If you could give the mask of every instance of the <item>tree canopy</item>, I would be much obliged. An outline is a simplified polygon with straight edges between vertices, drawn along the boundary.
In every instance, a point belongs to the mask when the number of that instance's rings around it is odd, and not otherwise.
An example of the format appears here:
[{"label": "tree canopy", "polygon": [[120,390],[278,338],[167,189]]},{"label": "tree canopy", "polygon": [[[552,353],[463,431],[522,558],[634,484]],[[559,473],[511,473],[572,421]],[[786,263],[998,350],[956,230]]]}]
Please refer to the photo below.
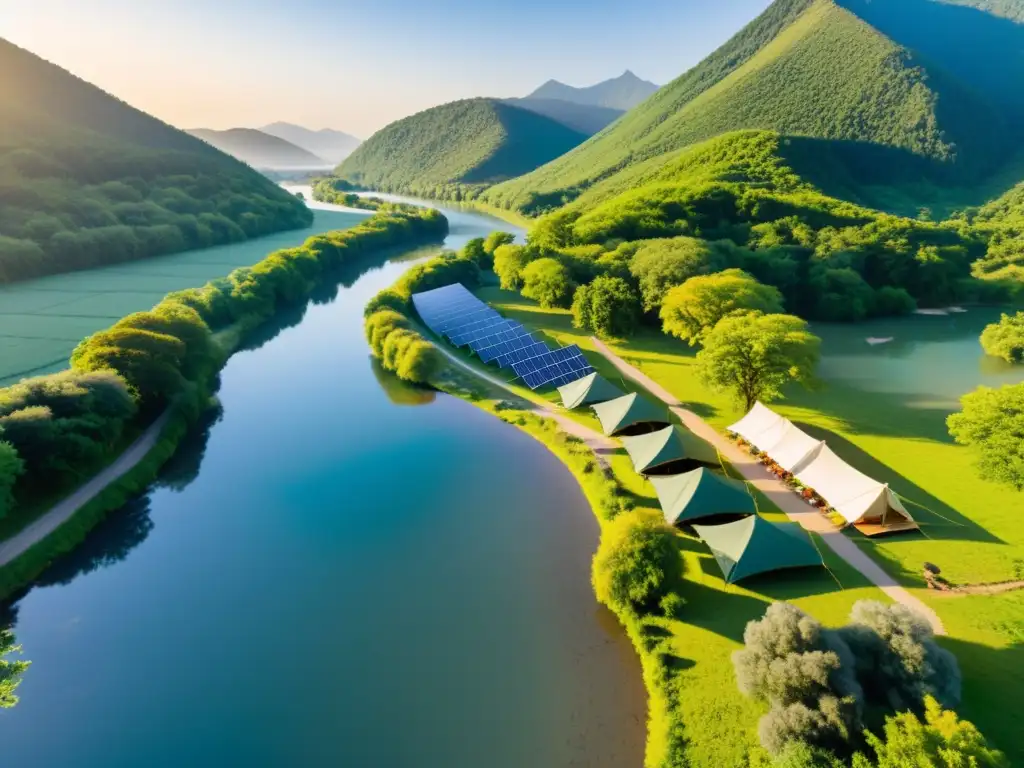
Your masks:
[{"label": "tree canopy", "polygon": [[997,388],[982,387],[961,397],[962,410],[947,417],[947,423],[950,434],[958,443],[974,447],[977,454],[977,466],[981,477],[990,481],[1009,485],[1020,491],[1024,490],[1024,383]]},{"label": "tree canopy", "polygon": [[665,332],[686,341],[692,346],[700,343],[705,334],[723,318],[734,312],[752,310],[768,313],[778,313],[783,311],[782,296],[776,288],[761,284],[749,274],[738,269],[730,269],[710,275],[692,277],[682,284],[671,289],[665,294],[660,313]]},{"label": "tree canopy", "polygon": [[557,259],[546,257],[532,261],[524,267],[521,273],[523,296],[535,300],[542,307],[569,307],[576,287],[568,268]]},{"label": "tree canopy", "polygon": [[1009,768],[1009,762],[1003,754],[989,745],[984,737],[972,723],[960,719],[955,712],[943,709],[937,700],[929,696],[924,701],[924,721],[912,712],[903,712],[886,718],[882,737],[869,732],[865,734],[868,744],[875,756],[870,760],[859,753],[854,760],[854,768],[985,768]]},{"label": "tree canopy", "polygon": [[1018,311],[1015,315],[1002,314],[1000,321],[986,326],[980,338],[981,345],[987,354],[1004,360],[1011,363],[1024,363],[1024,311]]},{"label": "tree canopy", "polygon": [[820,339],[807,331],[807,323],[795,316],[751,312],[725,317],[705,335],[703,347],[696,357],[700,379],[713,390],[730,392],[748,412],[757,401],[768,402],[782,397],[784,386],[789,383],[798,383],[807,386],[814,382],[816,368],[820,355]]},{"label": "tree canopy", "polygon": [[581,286],[575,292],[572,305],[573,325],[578,328],[594,332],[602,338],[625,337],[633,334],[639,325],[638,297],[630,285],[621,278],[609,276],[599,276],[589,284]]},{"label": "tree canopy", "polygon": [[0,629],[0,708],[10,708],[16,705],[18,701],[15,691],[21,683],[23,674],[31,662],[8,658],[11,654],[21,654],[21,647],[15,644],[13,632],[9,629]]}]

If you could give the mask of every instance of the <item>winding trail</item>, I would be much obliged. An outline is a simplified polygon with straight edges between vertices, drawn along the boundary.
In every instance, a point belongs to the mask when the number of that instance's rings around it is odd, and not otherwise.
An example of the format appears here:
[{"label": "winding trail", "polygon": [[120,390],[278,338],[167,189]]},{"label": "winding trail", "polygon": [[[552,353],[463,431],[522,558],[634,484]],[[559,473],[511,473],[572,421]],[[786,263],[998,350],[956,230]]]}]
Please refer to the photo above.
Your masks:
[{"label": "winding trail", "polygon": [[0,567],[6,566],[47,537],[72,517],[85,505],[138,464],[155,446],[170,415],[168,410],[162,415],[112,463],[40,517],[13,536],[0,543]]},{"label": "winding trail", "polygon": [[632,380],[663,401],[682,421],[689,429],[712,444],[743,476],[749,483],[766,496],[793,521],[817,535],[831,550],[884,592],[891,599],[909,608],[927,620],[937,635],[945,635],[946,631],[939,616],[928,606],[899,584],[853,542],[821,514],[808,505],[750,455],[728,440],[698,416],[684,407],[681,402],[662,386],[638,369],[622,359],[596,337],[590,337],[594,346],[622,375]]}]

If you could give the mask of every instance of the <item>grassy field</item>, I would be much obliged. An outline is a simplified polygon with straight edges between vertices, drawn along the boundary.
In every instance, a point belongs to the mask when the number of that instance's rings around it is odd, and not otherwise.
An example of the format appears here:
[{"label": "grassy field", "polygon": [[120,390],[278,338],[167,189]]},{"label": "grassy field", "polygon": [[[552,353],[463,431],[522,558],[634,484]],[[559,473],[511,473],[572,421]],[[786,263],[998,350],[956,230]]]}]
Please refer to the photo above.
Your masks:
[{"label": "grassy field", "polygon": [[66,367],[70,353],[82,338],[109,326],[127,314],[151,308],[169,292],[202,285],[212,279],[225,276],[235,268],[254,264],[274,250],[299,245],[312,235],[331,230],[350,228],[365,218],[364,214],[317,210],[312,227],[273,235],[241,243],[144,260],[87,271],[71,273],[0,287],[0,387],[23,377],[52,372]]},{"label": "grassy field", "polygon": [[[686,565],[685,582],[680,592],[687,602],[684,621],[663,620],[645,627],[645,633],[658,641],[660,651],[670,653],[672,695],[685,728],[685,760],[690,766],[742,766],[745,755],[757,745],[756,723],[765,710],[761,705],[741,695],[736,687],[730,655],[742,646],[742,634],[747,622],[761,617],[770,602],[781,600],[792,602],[828,624],[844,624],[854,603],[862,599],[886,600],[885,595],[818,542],[828,569],[785,572],[751,579],[740,585],[727,585],[710,551],[693,535],[680,530],[679,541]],[[582,342],[565,321],[564,312],[540,310],[514,295],[486,288],[478,293],[505,313],[537,328],[553,339]],[[622,447],[609,457],[615,478],[639,508],[660,511],[652,485],[634,471],[626,451]],[[539,395],[509,380],[514,390],[525,400],[558,402],[555,391]],[[588,409],[567,413],[575,420],[599,432],[599,422]],[[785,520],[785,516],[766,499],[758,494],[758,508],[768,519]],[[596,368],[610,380],[618,380],[614,370],[601,356],[589,355]],[[491,376],[503,377],[504,373],[485,366],[467,355],[463,358]],[[490,398],[475,403],[491,411],[501,394],[492,392]],[[586,492],[587,479],[576,474]],[[548,440],[542,434],[534,436],[547,444]]]},{"label": "grassy field", "polygon": [[[960,714],[973,721],[1016,763],[1024,760],[1013,706],[992,706],[996,700],[1008,704],[1024,701],[1024,593],[941,597],[925,589],[919,573],[924,560],[936,562],[955,583],[977,583],[1013,579],[1024,564],[1024,500],[1019,493],[977,479],[969,450],[951,443],[943,424],[947,412],[940,405],[908,409],[901,397],[858,389],[833,381],[815,393],[795,392],[776,408],[809,432],[824,439],[844,459],[875,478],[886,482],[911,503],[909,509],[922,525],[922,533],[872,541],[855,533],[850,537],[941,615],[950,636],[942,642],[957,654],[964,673],[964,700]],[[743,625],[771,599],[788,599],[830,624],[843,621],[852,599],[874,593],[857,574],[829,560],[844,592],[825,574],[816,583],[801,572],[795,580],[774,578],[751,591],[723,585],[702,545],[695,541],[685,546],[689,563],[687,623],[673,628],[674,641],[687,667],[681,674],[694,765],[734,765],[735,725],[723,714],[745,712],[746,737],[753,740],[754,706],[737,695],[728,654],[737,647]],[[616,352],[668,388],[693,410],[721,429],[742,415],[727,398],[708,392],[696,378],[693,351],[680,342],[653,332],[612,346]],[[507,316],[537,330],[554,342],[579,344],[601,373],[614,382],[619,377],[593,350],[588,336],[573,328],[567,311],[543,309],[513,293],[487,287],[478,294]],[[626,458],[615,472],[626,478],[633,476]],[[649,489],[640,488],[635,493],[653,504]]]}]

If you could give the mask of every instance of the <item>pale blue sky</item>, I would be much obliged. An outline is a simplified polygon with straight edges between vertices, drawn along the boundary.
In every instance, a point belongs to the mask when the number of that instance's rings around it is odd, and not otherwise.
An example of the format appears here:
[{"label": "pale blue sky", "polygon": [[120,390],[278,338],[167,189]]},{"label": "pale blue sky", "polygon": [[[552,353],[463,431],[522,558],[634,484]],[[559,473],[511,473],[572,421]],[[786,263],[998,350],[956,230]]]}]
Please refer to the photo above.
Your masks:
[{"label": "pale blue sky", "polygon": [[0,35],[64,67],[134,105],[180,127],[256,126],[277,120],[345,130],[364,137],[393,120],[437,104],[470,96],[522,96],[551,77],[576,85],[588,85],[630,70],[661,85],[686,71],[769,5],[771,0],[653,0],[631,3],[608,0],[581,2],[437,0],[433,2],[315,0],[0,0]]}]

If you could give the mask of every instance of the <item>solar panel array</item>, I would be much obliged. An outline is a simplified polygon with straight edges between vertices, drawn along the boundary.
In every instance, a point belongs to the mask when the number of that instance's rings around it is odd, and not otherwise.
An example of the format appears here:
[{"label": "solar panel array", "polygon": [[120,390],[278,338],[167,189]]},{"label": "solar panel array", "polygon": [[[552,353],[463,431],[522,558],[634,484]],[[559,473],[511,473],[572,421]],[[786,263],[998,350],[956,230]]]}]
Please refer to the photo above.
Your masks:
[{"label": "solar panel array", "polygon": [[547,385],[560,386],[583,377],[593,372],[578,346],[572,345],[553,350],[537,339],[521,324],[506,319],[460,284],[455,284],[412,295],[413,303],[423,322],[433,331],[457,347],[468,347],[486,363],[495,363],[501,368],[509,368],[533,390]]}]

